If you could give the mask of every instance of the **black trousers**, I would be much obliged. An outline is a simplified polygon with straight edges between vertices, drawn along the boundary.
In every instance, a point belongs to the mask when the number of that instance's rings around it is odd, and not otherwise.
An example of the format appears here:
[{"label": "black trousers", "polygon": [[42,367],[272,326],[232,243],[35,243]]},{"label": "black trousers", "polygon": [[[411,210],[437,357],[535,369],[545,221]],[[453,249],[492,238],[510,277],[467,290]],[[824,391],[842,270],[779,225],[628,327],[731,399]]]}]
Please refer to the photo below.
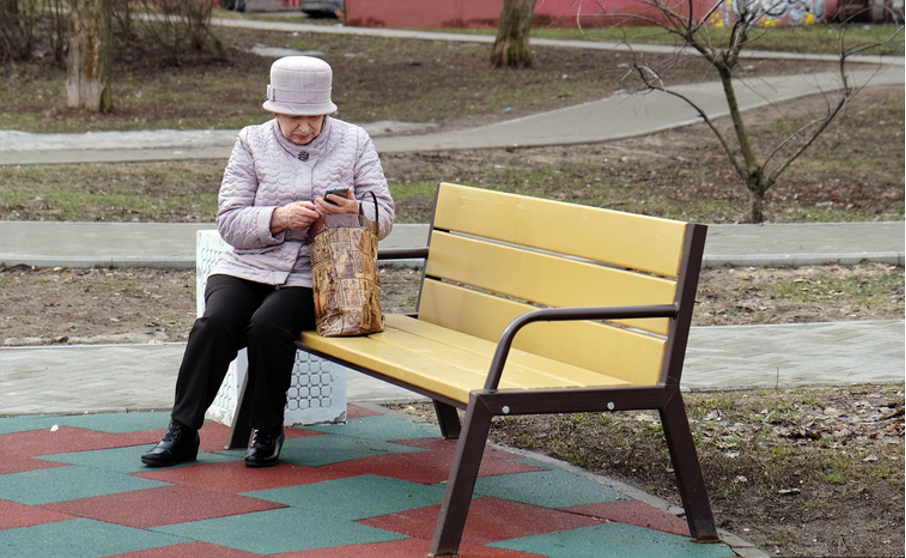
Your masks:
[{"label": "black trousers", "polygon": [[315,327],[313,294],[311,288],[273,286],[224,275],[211,275],[205,290],[205,310],[203,316],[197,319],[191,331],[177,378],[175,400],[172,418],[196,430],[203,425],[205,412],[214,400],[231,362],[242,348],[248,347],[248,384],[246,396],[251,398],[251,426],[260,429],[274,428],[283,424],[286,393],[289,387],[297,349],[294,344],[301,331]]}]

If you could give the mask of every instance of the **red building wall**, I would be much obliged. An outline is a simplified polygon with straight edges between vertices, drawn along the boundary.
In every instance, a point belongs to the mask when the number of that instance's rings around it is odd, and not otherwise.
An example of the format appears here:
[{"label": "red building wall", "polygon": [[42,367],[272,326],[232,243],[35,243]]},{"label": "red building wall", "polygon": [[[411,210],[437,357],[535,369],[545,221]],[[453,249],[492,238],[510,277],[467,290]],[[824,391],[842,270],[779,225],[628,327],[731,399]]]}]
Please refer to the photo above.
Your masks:
[{"label": "red building wall", "polygon": [[[346,24],[352,26],[421,29],[452,28],[497,28],[503,0],[346,0]],[[627,20],[628,15],[652,11],[645,0],[536,0],[535,26],[541,26],[590,28],[618,24]],[[766,25],[798,25],[824,21],[836,12],[838,0],[759,0],[767,6],[776,6],[762,22]],[[714,25],[729,24],[732,20],[732,0],[725,0],[711,19]],[[691,0],[697,12],[706,14],[716,0]],[[687,0],[673,0],[677,7],[687,5]]]}]

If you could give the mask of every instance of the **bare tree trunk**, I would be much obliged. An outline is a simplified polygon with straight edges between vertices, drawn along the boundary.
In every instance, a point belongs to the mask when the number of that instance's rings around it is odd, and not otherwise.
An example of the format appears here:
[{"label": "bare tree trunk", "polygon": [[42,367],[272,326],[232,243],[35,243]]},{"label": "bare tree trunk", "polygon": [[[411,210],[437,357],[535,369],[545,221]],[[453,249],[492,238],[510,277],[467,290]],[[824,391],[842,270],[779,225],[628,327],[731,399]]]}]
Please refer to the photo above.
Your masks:
[{"label": "bare tree trunk", "polygon": [[491,55],[491,65],[496,68],[505,67],[520,68],[532,66],[533,60],[528,45],[533,19],[536,0],[504,0],[499,23],[498,32]]},{"label": "bare tree trunk", "polygon": [[761,193],[750,191],[750,218],[752,223],[760,224],[764,222],[764,215],[763,211],[764,205],[764,193]]},{"label": "bare tree trunk", "polygon": [[70,0],[70,15],[69,24],[70,38],[67,65],[67,107],[96,112],[108,113],[113,110],[110,82],[112,51],[112,0]]},{"label": "bare tree trunk", "polygon": [[750,222],[759,224],[764,221],[763,209],[764,195],[767,189],[762,167],[751,144],[748,130],[744,123],[732,79],[732,68],[719,63],[717,67],[728,105],[743,163],[738,169],[750,193]]}]

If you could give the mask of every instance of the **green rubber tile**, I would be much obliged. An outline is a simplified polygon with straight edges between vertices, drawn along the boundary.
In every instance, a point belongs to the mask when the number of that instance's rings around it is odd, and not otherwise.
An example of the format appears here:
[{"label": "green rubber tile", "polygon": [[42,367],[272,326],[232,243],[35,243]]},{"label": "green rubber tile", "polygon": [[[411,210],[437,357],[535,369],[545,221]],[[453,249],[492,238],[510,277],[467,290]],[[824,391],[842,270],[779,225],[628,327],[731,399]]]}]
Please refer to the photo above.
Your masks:
[{"label": "green rubber tile", "polygon": [[479,478],[474,492],[476,496],[490,496],[550,508],[560,508],[595,503],[608,502],[627,499],[626,496],[609,487],[589,478],[569,473],[559,468],[555,468],[550,470]]},{"label": "green rubber tile", "polygon": [[281,461],[294,464],[315,467],[357,459],[390,454],[426,451],[419,448],[381,441],[355,437],[326,434],[327,435],[305,437],[286,440],[281,455]]},{"label": "green rubber tile", "polygon": [[58,419],[60,427],[64,425],[111,433],[122,433],[166,429],[170,420],[170,412],[127,412],[125,413],[97,413],[65,416]]},{"label": "green rubber tile", "polygon": [[29,505],[38,505],[156,487],[167,486],[167,483],[150,480],[106,470],[100,470],[76,465],[9,474],[0,476],[0,499],[13,501]]},{"label": "green rubber tile", "polygon": [[49,429],[55,425],[60,426],[70,426],[110,433],[122,433],[166,429],[170,419],[169,413],[161,412],[139,412],[121,413],[96,413],[69,415],[58,414],[36,415],[28,415],[9,417],[4,417],[0,422],[0,434]]},{"label": "green rubber tile", "polygon": [[487,546],[518,551],[529,552],[553,558],[730,558],[738,556],[728,546],[721,544],[705,544],[695,543],[683,537],[621,523],[609,523],[602,525],[561,531],[489,544]]},{"label": "green rubber tile", "polygon": [[[232,548],[265,555],[285,553],[329,547],[383,542],[408,538],[402,535],[346,521],[317,512],[285,508],[201,521],[157,527],[150,530],[189,539],[204,541]],[[316,504],[306,504],[316,511]]]},{"label": "green rubber tile", "polygon": [[441,504],[444,492],[443,487],[439,485],[429,486],[391,478],[372,475],[360,476],[289,487],[244,493],[243,495],[293,506],[312,509],[342,520],[354,521]]},{"label": "green rubber tile", "polygon": [[388,416],[374,416],[364,418],[352,419],[344,424],[331,424],[305,427],[306,429],[330,434],[341,435],[380,441],[386,441],[423,438],[435,438],[441,435],[438,427],[430,425],[415,423],[405,420]]},{"label": "green rubber tile", "polygon": [[186,541],[166,534],[158,533],[80,518],[70,520],[13,529],[0,530],[0,554],[7,557],[50,558],[98,558],[118,554],[177,544]]},{"label": "green rubber tile", "polygon": [[48,415],[28,415],[7,417],[3,417],[0,421],[0,434],[7,434],[37,430],[49,429],[55,425],[59,425],[60,419],[65,415],[50,414]]},{"label": "green rubber tile", "polygon": [[[114,471],[127,474],[146,472],[152,469],[141,463],[141,455],[154,446],[148,445],[119,448],[67,453],[41,456],[39,459],[55,462],[86,466],[95,469]],[[240,460],[245,454],[227,454],[199,452],[197,460],[181,463],[177,466],[199,465],[209,463]]]}]

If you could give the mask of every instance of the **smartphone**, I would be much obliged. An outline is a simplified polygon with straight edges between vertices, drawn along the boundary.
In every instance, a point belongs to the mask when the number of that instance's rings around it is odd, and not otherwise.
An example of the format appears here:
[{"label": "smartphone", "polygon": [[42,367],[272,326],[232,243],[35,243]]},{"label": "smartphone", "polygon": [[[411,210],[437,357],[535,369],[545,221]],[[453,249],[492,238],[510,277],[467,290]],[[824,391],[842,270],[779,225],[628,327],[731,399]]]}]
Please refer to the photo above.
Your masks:
[{"label": "smartphone", "polygon": [[349,187],[341,187],[339,188],[334,188],[328,189],[325,195],[324,200],[328,203],[335,205],[338,205],[332,201],[327,198],[328,195],[333,194],[345,198],[348,196]]}]

